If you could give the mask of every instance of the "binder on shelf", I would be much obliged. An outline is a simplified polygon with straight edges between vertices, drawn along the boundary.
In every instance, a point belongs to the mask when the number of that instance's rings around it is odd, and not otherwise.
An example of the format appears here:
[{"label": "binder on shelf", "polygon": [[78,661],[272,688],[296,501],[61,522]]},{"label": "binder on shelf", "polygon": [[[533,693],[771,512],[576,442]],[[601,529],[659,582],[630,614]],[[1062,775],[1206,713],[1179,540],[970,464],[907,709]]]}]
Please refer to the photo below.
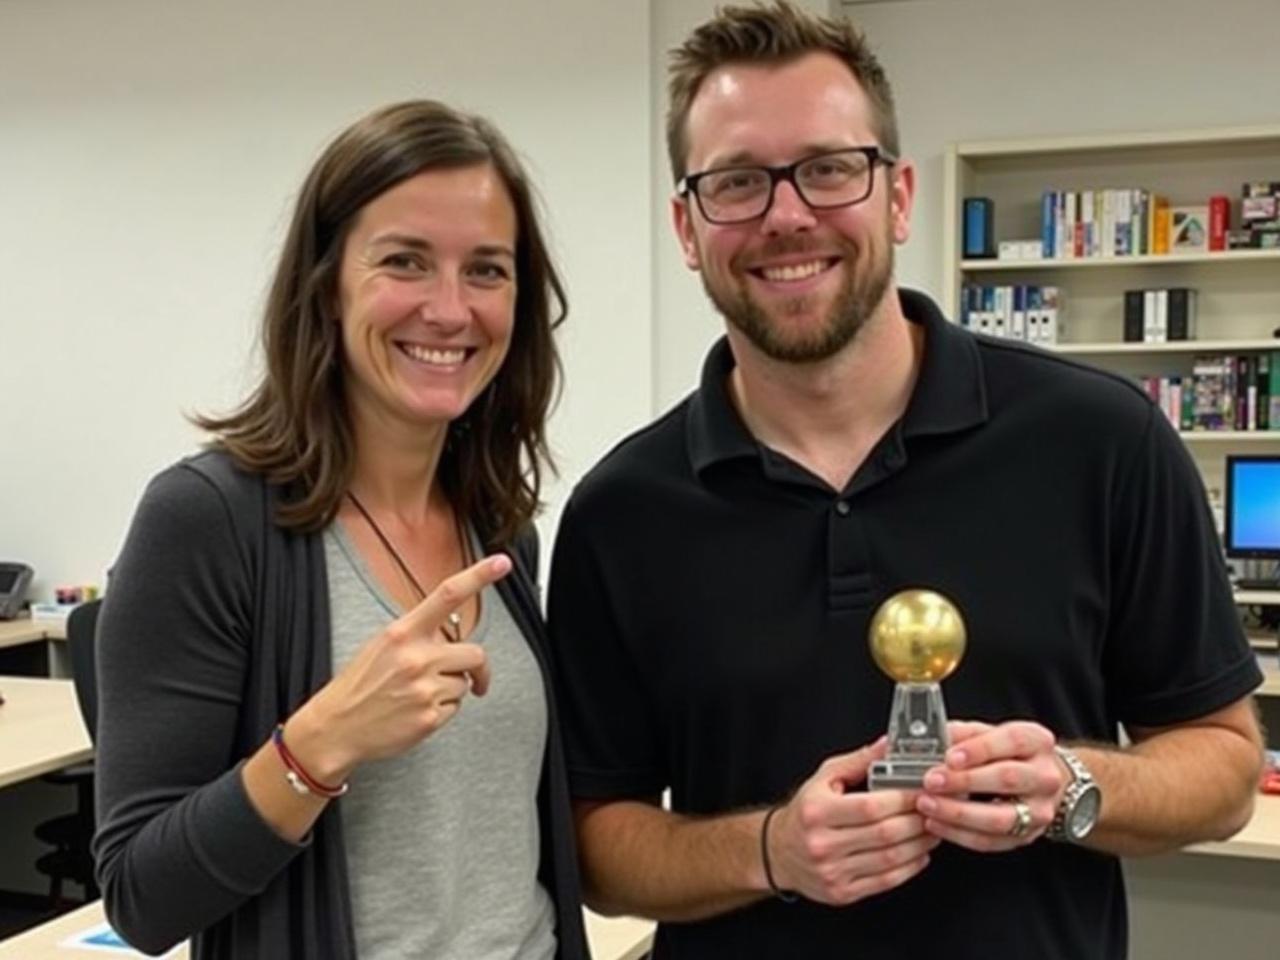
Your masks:
[{"label": "binder on shelf", "polygon": [[1170,288],[1167,292],[1167,339],[1171,341],[1182,341],[1196,339],[1195,325],[1196,290],[1188,288]]},{"label": "binder on shelf", "polygon": [[1162,343],[1169,340],[1168,331],[1168,307],[1169,299],[1167,290],[1159,289],[1154,292],[1154,316],[1152,322],[1152,342]]},{"label": "binder on shelf", "polygon": [[1144,338],[1144,310],[1145,290],[1129,290],[1124,292],[1123,335],[1123,341],[1128,342],[1142,342]]},{"label": "binder on shelf", "polygon": [[1009,335],[1012,339],[1025,341],[1027,337],[1027,289],[1025,285],[1018,285],[1013,288],[1013,303]]}]

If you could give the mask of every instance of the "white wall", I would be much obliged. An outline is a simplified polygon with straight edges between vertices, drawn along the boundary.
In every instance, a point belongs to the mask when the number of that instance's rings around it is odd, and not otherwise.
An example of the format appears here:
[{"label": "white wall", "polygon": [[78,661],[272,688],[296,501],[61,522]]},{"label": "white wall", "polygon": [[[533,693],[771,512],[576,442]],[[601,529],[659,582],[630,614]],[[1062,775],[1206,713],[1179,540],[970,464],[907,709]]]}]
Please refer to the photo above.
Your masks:
[{"label": "white wall", "polygon": [[195,447],[199,435],[182,420],[183,411],[225,409],[252,383],[252,349],[259,309],[293,194],[325,141],[374,105],[427,95],[491,116],[526,156],[550,210],[550,233],[568,282],[572,312],[562,335],[569,385],[552,430],[565,478],[549,492],[557,507],[567,487],[617,435],[647,419],[651,410],[649,4],[644,0],[515,0],[497,5],[458,0],[272,0],[110,0],[6,0],[0,4],[0,427],[0,557],[33,563],[41,597],[59,583],[101,582],[147,476]]}]

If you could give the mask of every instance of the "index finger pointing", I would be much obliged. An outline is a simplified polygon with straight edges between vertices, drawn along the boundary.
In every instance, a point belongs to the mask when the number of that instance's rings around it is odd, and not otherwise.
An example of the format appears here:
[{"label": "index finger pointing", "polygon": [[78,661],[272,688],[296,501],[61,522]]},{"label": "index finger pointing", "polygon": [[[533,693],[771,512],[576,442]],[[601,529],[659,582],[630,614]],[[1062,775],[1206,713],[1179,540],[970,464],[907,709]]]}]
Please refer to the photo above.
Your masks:
[{"label": "index finger pointing", "polygon": [[511,571],[512,560],[505,554],[496,554],[485,558],[443,581],[415,607],[400,618],[401,624],[413,634],[432,634],[443,624],[450,613],[488,586],[499,581]]}]

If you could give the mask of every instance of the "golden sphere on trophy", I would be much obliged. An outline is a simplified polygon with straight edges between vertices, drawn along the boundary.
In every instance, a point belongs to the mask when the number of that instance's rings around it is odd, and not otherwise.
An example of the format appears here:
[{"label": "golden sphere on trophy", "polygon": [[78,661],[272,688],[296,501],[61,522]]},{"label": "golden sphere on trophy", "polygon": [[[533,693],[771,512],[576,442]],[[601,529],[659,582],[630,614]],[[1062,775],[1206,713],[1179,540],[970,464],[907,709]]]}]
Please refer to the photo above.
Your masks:
[{"label": "golden sphere on trophy", "polygon": [[956,606],[943,595],[928,589],[907,589],[894,594],[882,603],[871,620],[868,639],[873,658],[882,671],[899,683],[937,683],[954,671],[964,652],[966,636],[963,620]]}]

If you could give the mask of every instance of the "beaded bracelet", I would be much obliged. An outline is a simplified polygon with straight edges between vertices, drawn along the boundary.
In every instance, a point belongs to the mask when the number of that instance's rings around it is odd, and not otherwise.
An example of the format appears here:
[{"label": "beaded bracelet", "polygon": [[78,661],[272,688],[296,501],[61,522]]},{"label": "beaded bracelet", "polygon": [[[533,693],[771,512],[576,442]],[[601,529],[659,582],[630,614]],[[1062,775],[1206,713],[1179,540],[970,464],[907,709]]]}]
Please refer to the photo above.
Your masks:
[{"label": "beaded bracelet", "polygon": [[767,811],[762,822],[761,833],[761,857],[766,881],[771,891],[778,899],[789,903],[794,902],[798,899],[798,895],[792,891],[782,889],[776,883],[773,876],[768,850],[768,830],[771,819],[779,810],[781,806],[774,806]]},{"label": "beaded bracelet", "polygon": [[291,787],[300,795],[316,795],[328,799],[334,799],[348,793],[349,783],[345,782],[335,787],[326,785],[313,778],[291,753],[284,742],[284,724],[277,724],[272,735],[272,740],[286,769],[285,776]]}]

